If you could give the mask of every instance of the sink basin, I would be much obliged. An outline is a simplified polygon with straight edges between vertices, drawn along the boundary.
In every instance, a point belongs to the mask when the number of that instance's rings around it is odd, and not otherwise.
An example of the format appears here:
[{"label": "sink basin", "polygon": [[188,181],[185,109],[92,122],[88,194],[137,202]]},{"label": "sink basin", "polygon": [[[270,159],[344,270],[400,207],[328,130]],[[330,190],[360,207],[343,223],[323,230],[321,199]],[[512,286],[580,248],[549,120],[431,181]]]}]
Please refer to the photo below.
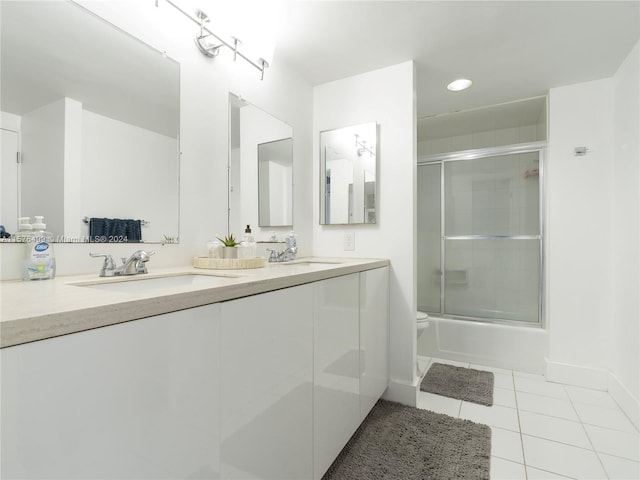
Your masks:
[{"label": "sink basin", "polygon": [[72,284],[72,285],[109,291],[126,292],[142,292],[161,288],[190,285],[213,286],[224,283],[226,279],[234,277],[228,276],[219,276],[199,274],[180,274],[171,276],[157,277],[146,277],[142,275],[129,277],[120,277],[113,279]]}]

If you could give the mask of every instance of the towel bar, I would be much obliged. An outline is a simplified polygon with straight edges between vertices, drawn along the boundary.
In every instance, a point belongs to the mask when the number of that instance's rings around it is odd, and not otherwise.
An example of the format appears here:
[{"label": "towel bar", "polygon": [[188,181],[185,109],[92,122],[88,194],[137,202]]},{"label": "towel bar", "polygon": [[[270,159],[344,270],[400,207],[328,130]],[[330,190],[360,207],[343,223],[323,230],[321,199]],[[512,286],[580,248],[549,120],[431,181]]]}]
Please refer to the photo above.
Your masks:
[{"label": "towel bar", "polygon": [[[150,224],[150,221],[144,220],[140,220],[142,226],[146,226]],[[83,222],[88,224],[90,219],[89,217],[85,216],[82,220]]]}]

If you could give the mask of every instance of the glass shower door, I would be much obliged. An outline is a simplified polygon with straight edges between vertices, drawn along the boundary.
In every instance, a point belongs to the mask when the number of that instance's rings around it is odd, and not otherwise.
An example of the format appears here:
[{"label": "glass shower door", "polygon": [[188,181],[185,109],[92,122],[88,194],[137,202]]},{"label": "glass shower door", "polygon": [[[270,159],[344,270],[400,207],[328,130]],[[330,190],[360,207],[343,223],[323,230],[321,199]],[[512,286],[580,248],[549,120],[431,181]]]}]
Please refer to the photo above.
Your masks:
[{"label": "glass shower door", "polygon": [[541,281],[542,261],[540,157],[541,150],[518,153],[489,154],[471,159],[452,157],[418,166],[418,252],[418,309],[428,312],[453,317],[533,324],[541,324]]},{"label": "glass shower door", "polygon": [[420,166],[417,170],[417,182],[419,186],[417,194],[417,216],[418,220],[417,245],[417,304],[419,310],[432,313],[441,313],[441,177],[441,163]]},{"label": "glass shower door", "polygon": [[444,313],[459,316],[536,323],[540,322],[540,274],[541,256],[539,157],[539,151],[444,162],[444,271]]}]

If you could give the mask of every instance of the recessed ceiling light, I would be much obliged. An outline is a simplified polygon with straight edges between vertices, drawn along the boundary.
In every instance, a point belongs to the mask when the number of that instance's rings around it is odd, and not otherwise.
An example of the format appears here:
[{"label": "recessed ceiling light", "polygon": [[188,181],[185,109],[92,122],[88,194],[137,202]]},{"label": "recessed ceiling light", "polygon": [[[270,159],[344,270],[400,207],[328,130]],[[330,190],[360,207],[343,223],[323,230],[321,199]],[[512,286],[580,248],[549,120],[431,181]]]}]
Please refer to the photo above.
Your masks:
[{"label": "recessed ceiling light", "polygon": [[468,79],[458,79],[454,81],[447,85],[447,89],[451,91],[460,91],[468,88],[472,85],[472,81]]}]

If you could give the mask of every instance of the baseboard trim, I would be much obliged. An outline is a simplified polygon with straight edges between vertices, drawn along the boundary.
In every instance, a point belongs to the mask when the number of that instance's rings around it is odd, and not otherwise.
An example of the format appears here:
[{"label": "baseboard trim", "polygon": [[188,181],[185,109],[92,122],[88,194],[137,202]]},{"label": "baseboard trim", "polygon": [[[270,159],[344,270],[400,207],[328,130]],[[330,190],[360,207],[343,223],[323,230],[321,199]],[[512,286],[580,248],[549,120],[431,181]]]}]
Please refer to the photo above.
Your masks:
[{"label": "baseboard trim", "polygon": [[609,372],[605,369],[593,368],[557,362],[553,362],[545,358],[545,376],[548,381],[603,391],[608,391],[609,381],[608,382]]},{"label": "baseboard trim", "polygon": [[417,405],[417,400],[418,384],[409,384],[392,380],[389,380],[388,387],[382,397],[383,399],[395,402],[414,407]]},{"label": "baseboard trim", "polygon": [[621,408],[637,429],[640,429],[640,403],[638,399],[632,395],[630,391],[622,384],[615,374],[609,372],[608,379],[608,391],[611,396]]}]

